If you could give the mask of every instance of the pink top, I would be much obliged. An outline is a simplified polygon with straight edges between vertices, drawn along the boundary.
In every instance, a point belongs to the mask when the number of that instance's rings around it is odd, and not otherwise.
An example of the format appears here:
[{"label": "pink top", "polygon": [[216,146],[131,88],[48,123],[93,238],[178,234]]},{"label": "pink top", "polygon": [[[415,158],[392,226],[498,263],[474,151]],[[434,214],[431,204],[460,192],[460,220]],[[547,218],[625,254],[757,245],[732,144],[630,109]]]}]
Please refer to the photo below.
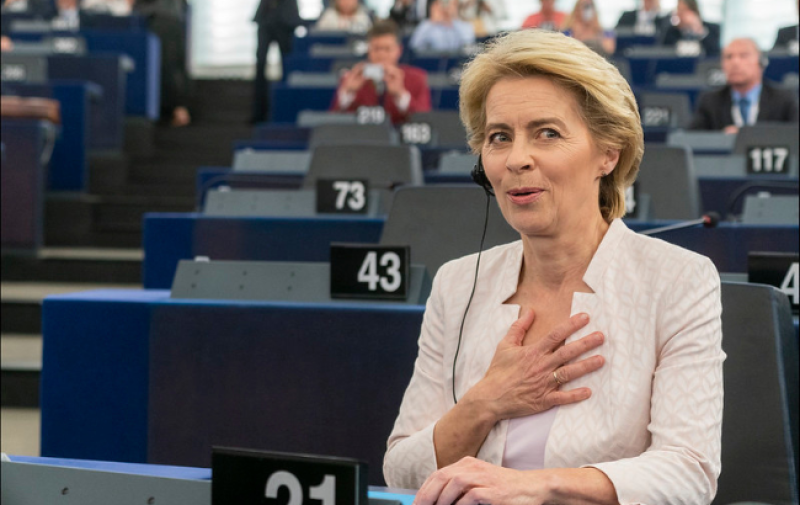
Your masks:
[{"label": "pink top", "polygon": [[545,450],[551,427],[558,411],[558,406],[534,415],[511,419],[508,424],[504,453],[502,463],[503,467],[519,470],[535,470],[545,468]]},{"label": "pink top", "polygon": [[[602,346],[576,359],[600,353],[607,363],[599,370],[564,384],[562,391],[586,386],[593,392],[588,400],[560,406],[549,429],[531,430],[525,419],[517,421],[524,435],[533,430],[538,441],[546,440],[544,468],[576,468],[591,466],[603,472],[612,481],[621,505],[658,504],[709,505],[715,495],[720,467],[720,447],[723,397],[720,286],[718,273],[709,259],[658,239],[634,233],[619,219],[612,222],[582,279],[594,293],[574,292],[570,314],[585,312],[592,316],[588,325],[567,339],[567,344],[598,330],[607,337]],[[433,433],[437,422],[454,406],[453,394],[460,398],[486,375],[497,346],[519,314],[519,306],[503,303],[517,291],[523,260],[523,244],[519,241],[483,251],[475,295],[466,320],[454,377],[453,366],[461,324],[474,282],[476,254],[444,264],[436,274],[422,324],[417,361],[387,448],[384,464],[385,481],[392,487],[417,488],[438,468]],[[510,443],[512,420],[503,420],[493,426],[476,457],[497,466],[516,457],[505,448],[526,442]],[[541,449],[530,449],[541,455]]]},{"label": "pink top", "polygon": [[548,29],[554,31],[558,31],[566,18],[565,12],[555,11],[550,18],[545,17],[540,11],[527,17],[522,24],[522,29],[535,28],[539,28]]}]

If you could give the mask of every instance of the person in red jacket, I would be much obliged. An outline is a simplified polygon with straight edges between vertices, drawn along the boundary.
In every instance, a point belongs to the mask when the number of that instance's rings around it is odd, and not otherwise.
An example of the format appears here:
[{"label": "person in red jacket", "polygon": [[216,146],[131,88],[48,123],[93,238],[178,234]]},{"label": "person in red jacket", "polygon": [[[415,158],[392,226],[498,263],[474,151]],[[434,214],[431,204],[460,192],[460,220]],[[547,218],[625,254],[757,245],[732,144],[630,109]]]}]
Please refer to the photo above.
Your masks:
[{"label": "person in red jacket", "polygon": [[382,105],[394,124],[406,122],[413,113],[429,111],[431,107],[431,95],[427,80],[427,73],[422,69],[398,63],[403,50],[399,37],[399,31],[395,23],[389,20],[376,22],[367,34],[368,47],[367,60],[357,64],[343,75],[331,106],[331,111],[352,112],[363,106],[377,106]]}]

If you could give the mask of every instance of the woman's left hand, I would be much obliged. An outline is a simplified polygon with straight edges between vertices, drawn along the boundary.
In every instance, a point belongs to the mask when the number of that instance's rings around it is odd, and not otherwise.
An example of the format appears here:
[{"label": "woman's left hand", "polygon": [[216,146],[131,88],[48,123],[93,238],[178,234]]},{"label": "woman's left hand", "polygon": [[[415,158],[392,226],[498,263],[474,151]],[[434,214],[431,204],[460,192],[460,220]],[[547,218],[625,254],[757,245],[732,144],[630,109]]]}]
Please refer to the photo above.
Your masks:
[{"label": "woman's left hand", "polygon": [[497,466],[472,457],[466,457],[453,464],[434,472],[417,492],[414,505],[477,505],[481,504],[502,505],[541,505],[549,499],[546,483],[546,473],[542,472],[542,480],[537,479],[532,474]]}]

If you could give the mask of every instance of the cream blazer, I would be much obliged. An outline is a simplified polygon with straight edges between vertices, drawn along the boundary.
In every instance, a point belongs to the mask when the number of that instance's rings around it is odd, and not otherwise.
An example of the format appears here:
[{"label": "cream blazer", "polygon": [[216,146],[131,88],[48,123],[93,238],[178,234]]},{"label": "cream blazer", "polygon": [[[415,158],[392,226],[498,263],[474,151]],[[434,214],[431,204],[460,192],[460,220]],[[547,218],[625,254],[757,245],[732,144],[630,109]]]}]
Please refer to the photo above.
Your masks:
[{"label": "cream blazer", "polygon": [[[545,446],[545,468],[592,466],[604,472],[614,484],[620,504],[709,504],[715,495],[720,467],[720,444],[723,401],[720,280],[710,259],[662,241],[634,233],[620,220],[614,220],[582,278],[594,293],[574,293],[570,313],[588,312],[590,324],[568,339],[567,343],[598,330],[606,336],[605,344],[578,359],[600,353],[607,362],[600,370],[567,384],[564,388],[590,387],[593,393],[589,400],[559,408]],[[433,426],[453,405],[453,361],[461,322],[473,283],[476,254],[446,263],[436,274],[422,325],[418,357],[393,430],[389,438],[383,473],[389,486],[417,489],[437,467],[433,442]],[[523,251],[521,240],[483,252],[475,295],[466,321],[456,369],[455,390],[459,399],[485,375],[497,345],[518,316],[519,306],[502,304],[516,292]],[[490,432],[476,457],[496,465],[502,463],[508,421],[500,421]]]}]

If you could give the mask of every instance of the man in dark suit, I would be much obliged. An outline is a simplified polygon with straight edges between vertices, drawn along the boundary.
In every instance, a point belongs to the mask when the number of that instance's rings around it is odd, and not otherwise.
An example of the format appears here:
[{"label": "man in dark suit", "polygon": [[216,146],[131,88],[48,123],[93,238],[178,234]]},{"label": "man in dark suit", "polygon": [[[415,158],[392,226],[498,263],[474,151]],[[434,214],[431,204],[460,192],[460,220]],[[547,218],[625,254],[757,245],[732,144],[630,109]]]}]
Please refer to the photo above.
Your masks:
[{"label": "man in dark suit", "polygon": [[731,41],[723,50],[722,69],[726,77],[727,85],[720,89],[707,92],[700,96],[695,114],[689,128],[704,130],[722,130],[731,134],[736,133],[741,126],[764,122],[798,122],[798,105],[793,94],[762,79],[767,62],[754,40],[743,38]]},{"label": "man in dark suit", "polygon": [[375,23],[367,34],[368,46],[367,61],[358,63],[344,75],[340,82],[330,110],[344,112],[352,112],[363,106],[382,106],[395,125],[404,122],[414,113],[430,111],[431,105],[431,94],[427,82],[427,75],[424,70],[411,66],[398,64],[402,53],[397,25],[391,21],[381,21]]},{"label": "man in dark suit", "polygon": [[297,0],[261,0],[253,20],[258,26],[258,38],[254,86],[253,111],[251,121],[255,123],[266,121],[269,115],[269,84],[265,74],[267,54],[270,45],[274,40],[278,45],[283,58],[291,52],[294,30],[301,22],[298,10]]},{"label": "man in dark suit", "polygon": [[660,10],[660,4],[659,0],[642,0],[638,9],[623,12],[616,27],[616,31],[627,31],[642,35],[653,35],[660,39],[662,31],[668,26],[669,20],[669,16],[661,15]]}]

